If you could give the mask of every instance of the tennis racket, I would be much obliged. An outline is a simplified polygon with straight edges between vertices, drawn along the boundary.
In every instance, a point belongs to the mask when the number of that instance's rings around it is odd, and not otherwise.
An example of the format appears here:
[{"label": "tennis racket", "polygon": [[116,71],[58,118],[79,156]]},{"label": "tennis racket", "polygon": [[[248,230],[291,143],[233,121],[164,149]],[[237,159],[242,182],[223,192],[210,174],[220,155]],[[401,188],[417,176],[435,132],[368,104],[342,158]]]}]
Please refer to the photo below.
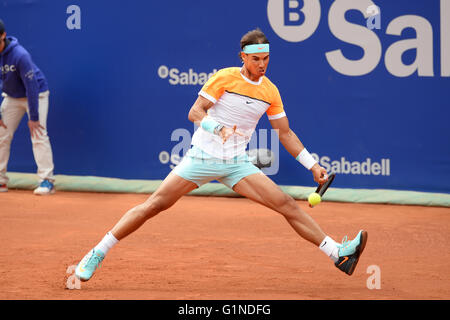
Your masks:
[{"label": "tennis racket", "polygon": [[[328,180],[324,183],[318,186],[315,192],[317,193],[322,197],[332,183],[335,178],[335,173],[333,173],[329,175]],[[309,206],[312,208],[311,203]]]}]

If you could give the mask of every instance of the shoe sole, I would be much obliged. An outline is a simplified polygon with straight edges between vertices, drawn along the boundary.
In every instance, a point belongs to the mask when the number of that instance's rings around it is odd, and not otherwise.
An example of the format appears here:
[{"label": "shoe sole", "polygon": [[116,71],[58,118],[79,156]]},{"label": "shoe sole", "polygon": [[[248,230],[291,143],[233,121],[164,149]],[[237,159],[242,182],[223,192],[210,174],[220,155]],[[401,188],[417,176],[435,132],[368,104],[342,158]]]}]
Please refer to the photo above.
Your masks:
[{"label": "shoe sole", "polygon": [[90,280],[90,278],[88,279],[80,277],[77,275],[76,274],[76,278],[83,282],[86,282]]},{"label": "shoe sole", "polygon": [[[86,282],[90,280],[90,278],[84,278],[80,276],[76,273],[76,270],[75,273],[75,277],[81,281],[84,282]],[[91,277],[92,279],[93,274]],[[77,267],[78,269],[78,266]]]},{"label": "shoe sole", "polygon": [[352,264],[348,272],[347,273],[349,276],[352,275],[355,269],[357,264],[359,261],[359,259],[365,248],[368,236],[368,235],[367,231],[362,231],[361,236],[361,241],[360,245],[356,247],[356,255]]},{"label": "shoe sole", "polygon": [[45,196],[55,194],[55,190],[53,190],[48,193],[33,193],[36,195]]}]

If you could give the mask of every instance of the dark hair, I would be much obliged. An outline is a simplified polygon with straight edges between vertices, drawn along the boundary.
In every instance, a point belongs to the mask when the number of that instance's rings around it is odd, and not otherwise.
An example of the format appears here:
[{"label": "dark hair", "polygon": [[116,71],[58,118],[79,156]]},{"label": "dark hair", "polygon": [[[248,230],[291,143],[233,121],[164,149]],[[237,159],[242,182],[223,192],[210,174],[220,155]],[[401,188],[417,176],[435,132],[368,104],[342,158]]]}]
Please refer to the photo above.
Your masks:
[{"label": "dark hair", "polygon": [[[253,44],[269,44],[269,41],[263,32],[258,28],[255,29],[248,32],[241,38],[240,42],[241,52],[245,46]],[[239,53],[239,58],[242,60],[240,52]]]},{"label": "dark hair", "polygon": [[2,20],[0,18],[0,35],[2,35],[5,31],[5,26]]}]

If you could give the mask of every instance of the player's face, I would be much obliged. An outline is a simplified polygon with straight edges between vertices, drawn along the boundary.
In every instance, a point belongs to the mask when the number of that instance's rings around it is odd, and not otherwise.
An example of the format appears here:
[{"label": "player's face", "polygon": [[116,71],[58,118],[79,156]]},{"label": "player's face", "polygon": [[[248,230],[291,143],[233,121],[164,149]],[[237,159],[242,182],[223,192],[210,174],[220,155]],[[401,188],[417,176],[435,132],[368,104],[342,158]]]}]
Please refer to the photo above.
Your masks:
[{"label": "player's face", "polygon": [[242,53],[242,58],[244,62],[244,66],[247,71],[249,75],[250,80],[256,81],[265,74],[269,61],[269,53],[260,53],[248,54]]}]

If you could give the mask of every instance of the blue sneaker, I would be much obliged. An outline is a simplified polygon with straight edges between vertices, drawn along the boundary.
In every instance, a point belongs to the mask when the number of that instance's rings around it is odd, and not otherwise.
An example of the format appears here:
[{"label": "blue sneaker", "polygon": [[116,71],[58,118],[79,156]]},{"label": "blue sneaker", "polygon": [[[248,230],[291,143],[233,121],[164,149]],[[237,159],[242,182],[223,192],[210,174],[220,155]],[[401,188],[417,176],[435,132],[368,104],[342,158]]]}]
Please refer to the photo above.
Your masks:
[{"label": "blue sneaker", "polygon": [[40,183],[39,187],[34,190],[34,194],[37,195],[47,195],[54,194],[55,192],[55,191],[53,183],[48,180],[44,180]]},{"label": "blue sneaker", "polygon": [[342,243],[339,247],[338,260],[334,265],[339,269],[349,275],[352,275],[355,269],[361,255],[365,247],[367,241],[368,235],[367,231],[361,230],[355,238],[351,241],[347,241],[347,236],[345,236]]},{"label": "blue sneaker", "polygon": [[77,278],[78,278],[82,281],[88,281],[92,276],[96,269],[100,267],[103,260],[105,256],[102,251],[94,249],[87,254],[85,256],[77,266],[75,270],[75,274]]}]

